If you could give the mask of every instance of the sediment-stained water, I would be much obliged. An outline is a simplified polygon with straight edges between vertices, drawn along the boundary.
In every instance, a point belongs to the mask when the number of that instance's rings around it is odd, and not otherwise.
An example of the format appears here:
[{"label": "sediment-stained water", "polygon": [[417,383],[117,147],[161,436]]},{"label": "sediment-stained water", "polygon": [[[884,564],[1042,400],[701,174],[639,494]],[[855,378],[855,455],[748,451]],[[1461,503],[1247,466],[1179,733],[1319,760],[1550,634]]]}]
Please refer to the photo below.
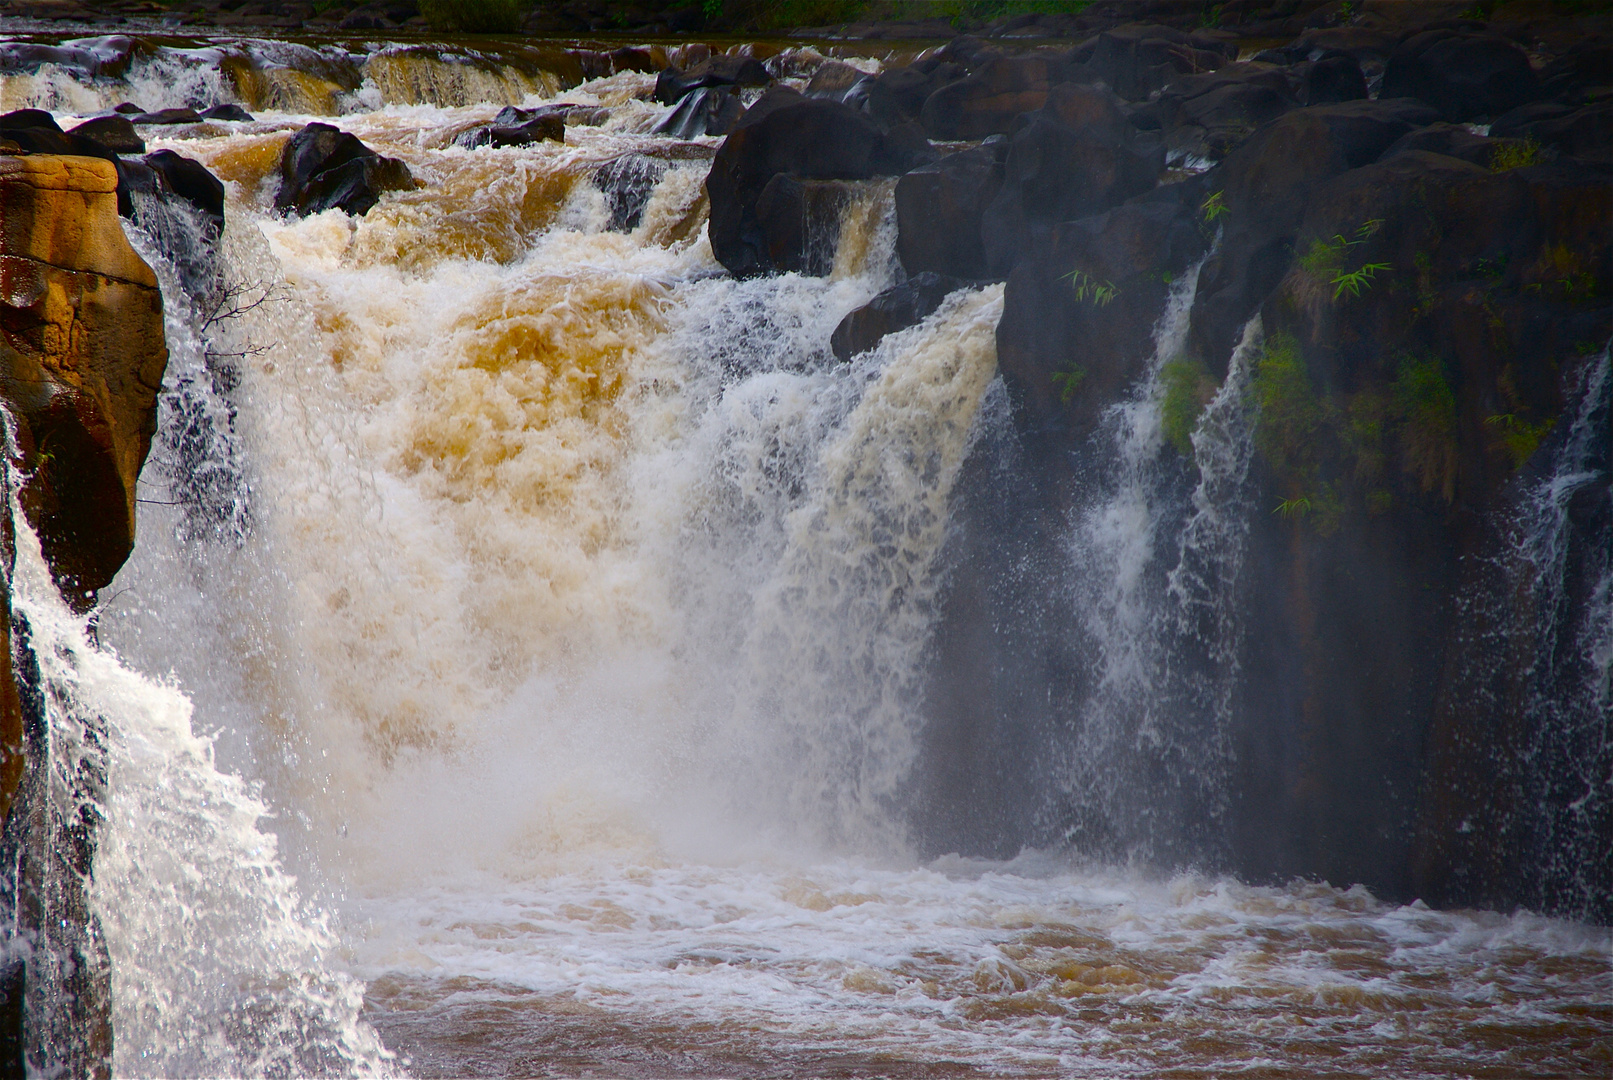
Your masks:
[{"label": "sediment-stained water", "polygon": [[[115,964],[117,1071],[150,1076],[269,1070],[437,1075],[1593,1076],[1613,1068],[1613,965],[1607,929],[1520,913],[1438,912],[1318,884],[1259,886],[1025,853],[1009,863],[919,859],[902,810],[918,752],[921,663],[935,616],[949,494],[974,440],[1004,417],[993,344],[1002,286],[962,289],[926,320],[843,365],[828,352],[833,327],[897,276],[889,182],[867,181],[842,228],[831,276],[729,279],[705,242],[703,177],[718,140],[654,137],[653,76],[624,72],[559,95],[534,75],[456,69],[390,55],[371,58],[360,91],[262,87],[256,121],[178,127],[151,142],[203,161],[229,188],[222,272],[238,301],[227,312],[197,310],[151,223],[131,235],[163,275],[172,355],[159,437],[144,479],[140,543],[99,615],[100,652],[41,597],[31,616],[58,636],[63,678],[114,723],[106,850],[97,886]],[[408,164],[421,186],[385,197],[367,216],[271,217],[280,147],[327,97],[345,130]],[[489,97],[607,107],[602,124],[568,127],[565,143],[467,151],[453,136],[495,115]],[[1148,557],[1147,514],[1092,513],[1079,527],[1109,537],[1093,557]],[[1157,446],[1157,396],[1142,395],[1124,421],[1133,441]],[[4,89],[63,110],[97,105],[37,79]],[[1236,462],[1236,424],[1198,449]],[[283,1060],[264,1046],[287,1038],[309,1048]],[[250,871],[217,865],[219,851],[241,851]],[[1161,324],[1162,351],[1184,327]]]}]

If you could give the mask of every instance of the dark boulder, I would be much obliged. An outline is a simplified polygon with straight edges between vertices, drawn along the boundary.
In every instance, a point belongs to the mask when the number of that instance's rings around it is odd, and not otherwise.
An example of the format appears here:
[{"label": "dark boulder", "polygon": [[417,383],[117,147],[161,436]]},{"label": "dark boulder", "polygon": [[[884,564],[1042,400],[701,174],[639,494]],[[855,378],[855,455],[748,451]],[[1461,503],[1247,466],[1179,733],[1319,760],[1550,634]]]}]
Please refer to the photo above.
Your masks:
[{"label": "dark boulder", "polygon": [[226,103],[210,107],[200,112],[199,117],[204,120],[213,120],[243,122],[253,121],[254,117],[245,109],[239,105],[231,103]]},{"label": "dark boulder", "polygon": [[34,154],[57,154],[97,157],[116,162],[116,152],[100,141],[80,133],[64,133],[49,112],[36,109],[15,110],[0,117],[0,136],[15,144],[22,151]]},{"label": "dark boulder", "polygon": [[805,96],[840,101],[845,99],[846,94],[861,82],[869,77],[866,73],[841,61],[826,60],[815,69],[804,90]]},{"label": "dark boulder", "polygon": [[93,139],[117,154],[137,154],[145,152],[145,143],[127,117],[114,113],[89,119],[71,129],[70,134]]},{"label": "dark boulder", "polygon": [[1011,138],[1004,165],[1002,186],[984,214],[982,229],[987,265],[992,276],[1005,277],[1016,263],[1050,235],[1054,224],[1096,214],[1155,186],[1163,169],[1166,154],[1157,140],[1140,135],[1126,118],[1114,96],[1094,87],[1066,84],[1052,90],[1044,107],[1031,114]]},{"label": "dark boulder", "polygon": [[413,177],[403,162],[377,154],[351,134],[322,123],[311,123],[292,136],[282,151],[280,163],[281,183],[273,204],[278,213],[312,214],[335,208],[351,214],[366,214],[386,191],[407,190],[414,186]]},{"label": "dark boulder", "polygon": [[1195,352],[1216,372],[1222,372],[1243,325],[1286,272],[1294,237],[1316,186],[1342,173],[1376,161],[1389,146],[1415,128],[1438,121],[1438,114],[1429,106],[1407,99],[1350,102],[1289,111],[1232,152],[1209,178],[1214,201],[1205,218],[1206,225],[1224,228],[1222,250],[1203,268],[1193,309],[1191,339]]},{"label": "dark boulder", "polygon": [[964,79],[941,86],[925,99],[919,116],[931,138],[947,140],[979,139],[988,135],[1008,132],[1020,114],[1040,109],[1046,101],[1050,88],[1066,79],[1066,67],[1061,57],[1049,54],[1030,54],[1018,56],[993,58]]},{"label": "dark boulder", "polygon": [[911,164],[899,139],[892,139],[866,115],[839,103],[805,98],[792,91],[771,91],[744,114],[716,154],[705,184],[710,202],[709,234],[714,254],[735,276],[750,276],[776,269],[757,215],[757,202],[764,188],[780,173],[802,180],[854,180],[901,173]]},{"label": "dark boulder", "polygon": [[1613,68],[1613,40],[1602,37],[1578,41],[1541,70],[1539,74],[1542,96],[1571,104],[1578,104],[1588,100],[1601,87],[1608,86]]},{"label": "dark boulder", "polygon": [[197,111],[186,107],[176,107],[130,116],[131,121],[137,125],[161,126],[198,123],[203,119]]},{"label": "dark boulder", "polygon": [[1263,125],[1300,103],[1301,84],[1288,70],[1264,64],[1230,64],[1212,73],[1186,76],[1169,84],[1152,102],[1131,112],[1133,123],[1140,128],[1160,128],[1171,161],[1189,156],[1218,161]]},{"label": "dark boulder", "polygon": [[1070,61],[1084,69],[1082,81],[1103,81],[1121,98],[1139,102],[1181,76],[1213,71],[1236,58],[1236,47],[1215,39],[1193,35],[1166,26],[1131,24],[1103,32],[1071,52]]},{"label": "dark boulder", "polygon": [[1345,55],[1323,57],[1305,67],[1301,97],[1305,105],[1320,105],[1368,98],[1367,82],[1360,63],[1352,57]]},{"label": "dark boulder", "polygon": [[831,336],[831,350],[842,363],[875,346],[887,335],[918,324],[938,309],[948,295],[967,283],[955,278],[931,272],[924,272],[881,292],[867,304],[849,313],[837,326]]},{"label": "dark boulder", "polygon": [[30,130],[45,130],[60,133],[61,129],[50,112],[41,109],[25,108],[0,115],[0,134],[9,134],[15,131]]},{"label": "dark boulder", "polygon": [[723,86],[711,86],[700,88],[682,97],[676,108],[652,129],[654,133],[668,135],[682,139],[729,134],[745,111],[734,88]]},{"label": "dark boulder", "polygon": [[940,88],[957,82],[967,75],[966,69],[955,63],[921,61],[905,67],[887,69],[862,82],[858,89],[860,106],[880,123],[893,125],[920,119],[925,102]]},{"label": "dark boulder", "polygon": [[766,86],[773,80],[760,60],[754,58],[718,54],[696,63],[687,71],[681,71],[674,67],[666,67],[658,74],[653,99],[663,104],[674,104],[696,89],[717,86]]},{"label": "dark boulder", "polygon": [[986,146],[958,152],[904,174],[898,181],[894,193],[898,228],[897,250],[904,268],[911,275],[934,273],[967,279],[983,279],[989,275],[982,235],[982,218],[1002,184],[1003,165],[998,151],[1006,152],[1006,143],[996,146]]},{"label": "dark boulder", "polygon": [[477,127],[461,133],[455,139],[455,144],[468,149],[487,147],[496,148],[527,145],[544,140],[564,142],[566,122],[562,113],[554,112],[532,115],[506,117],[506,113],[521,111],[508,108],[500,113],[493,124]]},{"label": "dark boulder", "polygon": [[224,227],[225,187],[202,163],[168,150],[160,150],[144,157],[144,162],[160,180],[164,189],[189,203],[203,214],[206,227],[213,239],[221,235]]},{"label": "dark boulder", "polygon": [[1414,97],[1434,107],[1446,121],[1458,122],[1483,117],[1496,117],[1539,96],[1539,84],[1523,48],[1498,35],[1447,30],[1433,30],[1412,36],[1398,45],[1388,59],[1381,88],[1382,98]]}]

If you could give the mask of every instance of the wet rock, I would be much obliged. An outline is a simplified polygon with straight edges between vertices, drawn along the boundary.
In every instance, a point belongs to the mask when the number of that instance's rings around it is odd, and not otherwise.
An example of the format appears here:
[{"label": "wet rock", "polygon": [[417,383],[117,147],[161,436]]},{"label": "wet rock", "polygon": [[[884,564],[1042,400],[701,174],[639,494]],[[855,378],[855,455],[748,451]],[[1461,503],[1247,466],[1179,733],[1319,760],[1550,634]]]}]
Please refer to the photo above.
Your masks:
[{"label": "wet rock", "polygon": [[86,158],[34,155],[0,157],[0,278],[0,389],[17,424],[18,450],[28,465],[19,498],[39,536],[46,563],[72,605],[85,611],[127,558],[134,540],[136,481],[156,425],[156,400],[166,362],[161,296],[154,274],[128,244],[117,216],[117,172],[110,162]]},{"label": "wet rock", "polygon": [[731,131],[745,111],[734,88],[723,86],[711,86],[698,89],[682,97],[676,108],[654,127],[653,132],[684,139],[706,136],[726,135]]},{"label": "wet rock", "polygon": [[842,100],[847,92],[867,77],[861,70],[839,61],[829,60],[819,65],[810,78],[804,92],[806,96],[836,100]]},{"label": "wet rock", "polygon": [[719,149],[705,183],[711,205],[709,232],[714,254],[735,276],[751,276],[775,269],[768,242],[756,213],[759,196],[776,175],[787,174],[799,181],[854,180],[905,172],[906,156],[868,116],[839,103],[805,98],[793,91],[771,91],[748,110]]},{"label": "wet rock", "polygon": [[72,128],[69,133],[92,139],[117,154],[137,154],[145,152],[145,143],[127,117],[116,113],[92,118]]},{"label": "wet rock", "polygon": [[1381,97],[1414,97],[1434,107],[1446,121],[1458,122],[1483,117],[1496,117],[1539,96],[1540,87],[1523,48],[1497,35],[1435,30],[1415,35],[1398,45],[1390,56],[1384,72]]},{"label": "wet rock", "polygon": [[1158,142],[1140,135],[1125,116],[1116,97],[1100,89],[1079,85],[1060,85],[1049,94],[1045,107],[1031,114],[1010,140],[1004,164],[1002,186],[984,214],[982,229],[987,265],[992,275],[1005,278],[1014,265],[1048,237],[1056,223],[1095,214],[1155,186],[1163,169],[1166,154]]},{"label": "wet rock", "polygon": [[1019,115],[1040,109],[1047,100],[1049,89],[1065,78],[1065,67],[1061,58],[1047,54],[993,58],[964,79],[940,87],[925,99],[920,115],[924,128],[932,138],[947,140],[980,139],[988,135],[1008,132]]},{"label": "wet rock", "polygon": [[564,111],[550,109],[530,111],[507,107],[496,116],[493,124],[477,127],[464,132],[455,137],[455,144],[470,149],[485,147],[495,148],[526,145],[545,140],[564,142],[566,122]]},{"label": "wet rock", "polygon": [[407,190],[414,186],[413,178],[403,161],[378,155],[353,135],[318,122],[307,125],[289,139],[283,150],[280,163],[281,183],[273,204],[278,213],[314,214],[333,208],[360,215],[368,212],[386,191]]},{"label": "wet rock", "polygon": [[743,57],[718,54],[696,63],[687,71],[681,71],[674,67],[667,67],[658,74],[653,99],[663,104],[674,104],[687,94],[697,89],[716,86],[767,86],[772,80],[762,62],[752,57]]},{"label": "wet rock", "polygon": [[875,346],[887,335],[918,324],[939,308],[948,295],[967,283],[956,278],[931,272],[923,272],[900,284],[883,291],[867,304],[849,313],[837,326],[831,336],[831,350],[842,363]]},{"label": "wet rock", "polygon": [[933,273],[967,279],[984,279],[989,273],[981,229],[985,212],[1002,185],[1003,169],[1000,152],[1007,153],[1006,143],[961,151],[905,173],[895,187],[895,204],[898,226],[897,250],[903,266],[910,275]]},{"label": "wet rock", "polygon": [[1538,73],[1542,96],[1570,104],[1579,104],[1587,101],[1597,93],[1597,88],[1607,88],[1613,68],[1613,40],[1604,37],[1577,41]]},{"label": "wet rock", "polygon": [[627,154],[606,163],[593,173],[592,182],[606,197],[611,209],[609,228],[615,231],[631,231],[639,225],[643,211],[667,168],[666,162],[638,154]]},{"label": "wet rock", "polygon": [[120,35],[66,41],[58,45],[18,42],[0,43],[0,74],[33,74],[46,64],[92,79],[108,79],[119,78],[126,74],[139,45],[134,39]]},{"label": "wet rock", "polygon": [[190,204],[202,213],[210,236],[215,240],[224,230],[225,186],[201,163],[168,150],[159,150],[145,157],[144,162],[160,181],[163,189]]},{"label": "wet rock", "polygon": [[[1263,698],[1244,713],[1241,746],[1275,748],[1275,777],[1238,811],[1259,873],[1283,876],[1307,860],[1338,881],[1380,859],[1402,876],[1400,887],[1441,903],[1495,902],[1529,892],[1517,876],[1530,866],[1533,841],[1509,831],[1527,756],[1517,689],[1537,657],[1532,647],[1487,667],[1488,688],[1475,692],[1457,661],[1464,635],[1505,636],[1481,623],[1483,609],[1452,608],[1465,570],[1486,562],[1481,522],[1515,485],[1564,407],[1565,371],[1613,332],[1604,283],[1613,267],[1613,195],[1603,173],[1568,161],[1498,172],[1446,156],[1410,149],[1321,183],[1312,192],[1296,237],[1295,259],[1261,310],[1268,341],[1276,341],[1294,381],[1255,441],[1256,514],[1251,516],[1250,557],[1269,570],[1249,582],[1248,602],[1261,611],[1243,660],[1256,684],[1287,686],[1287,702]],[[1311,509],[1285,519],[1267,509],[1303,497]],[[1339,287],[1339,275],[1366,268],[1353,290]],[[1294,823],[1329,820],[1321,838]],[[1407,823],[1421,818],[1416,851]]]},{"label": "wet rock", "polygon": [[634,71],[644,73],[657,72],[660,68],[651,51],[641,47],[623,46],[609,53],[612,72]]},{"label": "wet rock", "polygon": [[772,269],[824,277],[832,270],[838,243],[842,213],[857,195],[856,186],[845,181],[804,179],[788,173],[780,173],[773,176],[758,194],[754,209],[757,231]]}]

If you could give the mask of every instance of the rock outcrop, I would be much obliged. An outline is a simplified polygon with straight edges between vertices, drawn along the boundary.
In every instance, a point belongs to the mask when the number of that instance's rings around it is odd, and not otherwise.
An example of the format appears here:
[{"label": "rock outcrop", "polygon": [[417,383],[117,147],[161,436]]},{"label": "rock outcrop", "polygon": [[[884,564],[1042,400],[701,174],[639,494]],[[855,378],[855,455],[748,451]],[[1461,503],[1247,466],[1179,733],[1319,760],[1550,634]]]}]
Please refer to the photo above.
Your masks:
[{"label": "rock outcrop", "polygon": [[[158,395],[166,364],[162,300],[155,275],[128,244],[118,216],[118,172],[110,162],[94,157],[3,154],[0,158],[0,395],[13,429],[20,475],[9,476],[49,569],[69,606],[87,612],[133,550],[137,480],[155,430]],[[64,822],[50,790],[48,716],[26,621],[13,616],[8,588],[0,599],[0,790],[3,860],[8,877],[0,888],[15,916],[18,939],[0,970],[0,1070],[22,1076],[24,1053],[44,1040],[55,1060],[75,1076],[110,1077],[112,1056],[111,987],[106,945],[87,894],[96,842],[96,814],[76,812]],[[76,797],[95,800],[106,775],[94,749],[104,742],[88,719],[83,760],[71,775]],[[28,999],[53,983],[66,994],[50,1032],[33,1031]],[[11,514],[0,515],[0,548],[9,587],[15,550]]]},{"label": "rock outcrop", "polygon": [[705,185],[711,204],[709,234],[714,255],[736,276],[749,276],[788,266],[821,265],[798,246],[788,246],[791,235],[804,242],[832,225],[816,212],[827,207],[828,196],[808,198],[806,185],[823,181],[847,181],[899,174],[914,166],[928,144],[916,147],[902,128],[888,133],[867,116],[841,103],[806,98],[790,90],[772,90],[748,110],[716,154]]},{"label": "rock outcrop", "polygon": [[5,208],[0,264],[4,286],[0,307],[4,367],[0,371],[0,391],[17,422],[18,447],[27,468],[19,498],[38,532],[47,562],[69,601],[87,609],[97,590],[108,584],[133,547],[136,481],[155,429],[155,404],[166,362],[161,296],[153,273],[128,244],[116,212],[117,173],[111,164],[86,157],[0,156],[0,202]]}]

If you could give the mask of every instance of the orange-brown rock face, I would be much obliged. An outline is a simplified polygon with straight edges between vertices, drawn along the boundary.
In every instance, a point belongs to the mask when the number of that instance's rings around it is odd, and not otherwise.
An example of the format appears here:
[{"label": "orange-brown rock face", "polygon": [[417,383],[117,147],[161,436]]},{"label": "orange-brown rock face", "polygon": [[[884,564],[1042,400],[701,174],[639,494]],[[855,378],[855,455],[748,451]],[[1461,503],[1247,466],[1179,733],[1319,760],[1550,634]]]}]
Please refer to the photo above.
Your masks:
[{"label": "orange-brown rock face", "polygon": [[161,296],[153,272],[126,241],[117,213],[115,168],[108,162],[82,156],[0,156],[0,398],[15,418],[24,474],[20,499],[59,587],[74,605],[87,610],[95,591],[109,583],[133,547],[136,481],[156,425],[156,400],[166,363]]}]

